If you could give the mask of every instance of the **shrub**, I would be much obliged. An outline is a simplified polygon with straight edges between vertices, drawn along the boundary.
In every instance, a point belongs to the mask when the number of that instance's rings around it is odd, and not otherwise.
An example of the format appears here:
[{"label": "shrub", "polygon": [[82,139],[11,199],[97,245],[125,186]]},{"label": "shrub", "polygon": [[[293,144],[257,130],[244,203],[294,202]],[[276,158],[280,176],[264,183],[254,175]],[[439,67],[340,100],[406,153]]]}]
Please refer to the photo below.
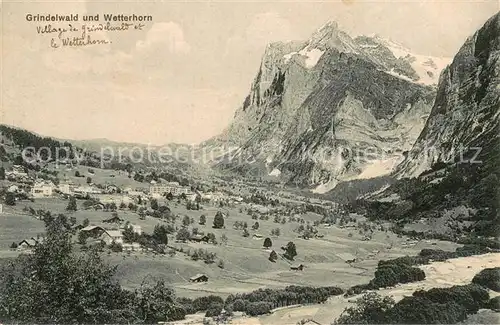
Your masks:
[{"label": "shrub", "polygon": [[392,260],[384,261],[380,261],[375,272],[375,277],[370,282],[370,286],[375,289],[386,287],[393,286],[399,283],[406,283],[424,280],[425,278],[425,274],[423,270],[412,266],[414,263],[414,258],[406,256],[408,257],[399,258]]},{"label": "shrub", "polygon": [[259,302],[249,303],[247,307],[246,308],[246,313],[251,316],[254,316],[266,314],[271,312],[272,306],[269,302],[267,302],[261,301],[263,302]]},{"label": "shrub", "polygon": [[468,314],[475,314],[480,308],[484,308],[489,303],[489,295],[487,291],[479,285],[469,284],[470,285],[456,286],[448,288],[434,288],[427,291],[423,291],[421,290],[414,292],[413,297],[424,297],[436,303],[456,302],[465,308]]},{"label": "shrub", "polygon": [[221,297],[213,295],[208,295],[210,296],[197,297],[199,298],[194,299],[192,303],[194,308],[197,312],[200,311],[206,311],[210,305],[219,305],[223,306],[224,305],[224,301]]},{"label": "shrub", "polygon": [[223,304],[217,303],[211,303],[213,304],[209,305],[206,311],[205,317],[213,317],[217,316],[221,314],[223,308]]},{"label": "shrub", "polygon": [[498,268],[490,268],[484,269],[477,274],[476,274],[472,280],[472,283],[474,283],[497,292],[500,292],[500,267],[496,267]]},{"label": "shrub", "polygon": [[491,299],[490,300],[487,305],[488,308],[494,311],[500,311],[500,296],[497,296]]},{"label": "shrub", "polygon": [[244,300],[240,299],[236,299],[232,304],[233,311],[246,311],[246,304]]}]

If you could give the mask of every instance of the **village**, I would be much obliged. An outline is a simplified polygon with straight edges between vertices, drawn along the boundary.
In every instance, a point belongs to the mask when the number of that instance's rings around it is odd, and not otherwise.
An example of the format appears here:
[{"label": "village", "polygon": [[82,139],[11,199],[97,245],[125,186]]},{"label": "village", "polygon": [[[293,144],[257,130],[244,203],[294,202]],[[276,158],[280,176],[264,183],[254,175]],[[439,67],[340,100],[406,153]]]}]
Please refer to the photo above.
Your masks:
[{"label": "village", "polygon": [[[419,242],[409,239],[401,239],[387,231],[383,225],[370,224],[361,218],[347,214],[335,202],[307,199],[282,191],[277,195],[263,188],[258,192],[254,190],[242,192],[243,184],[237,192],[219,182],[219,186],[191,186],[161,179],[144,182],[133,181],[134,176],[121,171],[82,167],[65,170],[65,176],[60,179],[53,170],[35,173],[26,170],[23,166],[13,165],[5,171],[4,189],[6,198],[12,197],[15,205],[8,207],[14,211],[41,221],[47,213],[66,213],[75,217],[75,242],[81,242],[86,246],[99,245],[103,248],[125,257],[137,253],[152,256],[183,254],[191,261],[202,259],[209,265],[213,263],[219,265],[217,272],[201,272],[188,277],[202,278],[204,282],[224,268],[228,253],[224,247],[236,245],[243,239],[242,247],[250,245],[268,256],[262,260],[276,264],[286,263],[277,268],[296,272],[307,270],[310,274],[314,268],[310,262],[315,260],[303,253],[300,259],[285,258],[288,244],[299,241],[297,252],[311,247],[312,252],[317,251],[318,244],[331,245],[333,240],[366,242],[368,249],[347,249],[347,251],[332,252],[333,259],[349,267],[354,263],[369,259],[373,259],[394,246],[394,242],[402,242],[402,246],[412,251]],[[43,238],[40,233],[34,236],[18,238],[9,244],[9,249],[28,254]],[[155,231],[155,227],[159,227],[168,234],[167,239],[158,245],[149,235]],[[222,227],[215,226],[215,220],[218,215],[222,216]],[[276,244],[268,244],[271,239]],[[267,269],[264,265],[261,272]],[[436,244],[428,242],[428,246]]]},{"label": "village", "polygon": [[[46,166],[40,170],[28,169],[24,166],[3,164],[0,171],[0,190],[4,199],[0,207],[0,256],[6,259],[35,253],[38,245],[43,244],[45,223],[61,215],[68,223],[75,252],[98,250],[105,261],[117,266],[117,279],[124,288],[135,291],[146,278],[163,279],[173,288],[178,296],[187,301],[201,299],[205,296],[229,299],[235,294],[251,295],[262,290],[283,290],[297,286],[307,288],[323,288],[328,285],[347,290],[373,278],[380,260],[417,255],[423,250],[454,250],[461,245],[447,241],[409,237],[392,232],[390,222],[371,221],[364,217],[347,211],[343,205],[279,188],[264,186],[256,182],[234,182],[222,179],[177,179],[160,170],[144,168],[128,171],[82,166]],[[326,325],[333,305],[338,317],[342,309],[353,304],[355,300],[333,296],[323,305],[296,304],[285,308],[263,309],[257,313],[220,310],[211,318],[209,312],[194,312],[178,324],[226,323],[243,324],[265,323],[290,324]]]}]

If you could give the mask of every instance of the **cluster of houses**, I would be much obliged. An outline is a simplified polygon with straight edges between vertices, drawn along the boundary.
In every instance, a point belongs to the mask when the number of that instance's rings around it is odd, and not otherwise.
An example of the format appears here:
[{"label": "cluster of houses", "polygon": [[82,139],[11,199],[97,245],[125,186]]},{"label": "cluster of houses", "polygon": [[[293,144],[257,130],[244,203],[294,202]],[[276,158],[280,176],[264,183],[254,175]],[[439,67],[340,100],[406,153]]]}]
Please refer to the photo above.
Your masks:
[{"label": "cluster of houses", "polygon": [[[96,225],[89,225],[78,230],[86,234],[86,238],[91,240],[95,243],[102,242],[107,245],[111,245],[112,243],[119,244],[122,246],[123,251],[141,251],[142,249],[139,243],[124,243],[123,234],[124,227],[109,229],[105,227]],[[30,239],[25,239],[18,243],[16,248],[18,251],[29,252],[39,243],[43,242],[44,238],[42,237],[31,237]],[[142,229],[140,225],[130,224],[132,231],[140,235],[142,233]]]},{"label": "cluster of houses", "polygon": [[[114,243],[122,246],[123,251],[141,251],[142,249],[140,243],[125,243],[123,233],[124,227],[120,227],[119,229],[108,229],[104,227],[95,225],[90,225],[79,230],[86,234],[86,238],[94,239],[94,242],[102,242],[106,244],[106,245],[110,245]],[[130,224],[129,226],[131,227],[133,232],[138,234],[142,234],[142,228],[138,225]]]},{"label": "cluster of houses", "polygon": [[150,186],[149,191],[150,196],[154,198],[162,197],[164,195],[170,193],[174,196],[179,196],[183,194],[187,196],[188,195],[192,195],[191,189],[186,187],[181,186],[178,182],[172,182],[162,183],[158,184],[153,182],[153,185]]},{"label": "cluster of houses", "polygon": [[7,180],[14,181],[22,183],[28,182],[31,180],[30,176],[26,172],[23,166],[17,165],[13,165],[11,170],[5,172],[5,176]]},{"label": "cluster of houses", "polygon": [[93,184],[78,185],[68,180],[64,180],[57,184],[49,180],[37,179],[35,175],[28,175],[23,166],[13,165],[12,170],[6,171],[6,177],[10,180],[19,183],[8,188],[9,192],[23,193],[34,198],[49,198],[59,194],[81,198],[92,197],[98,199],[103,203],[127,204],[140,196],[144,199],[149,198],[159,198],[171,193],[174,197],[181,196],[185,196],[187,200],[194,201],[198,198],[204,201],[215,203],[223,202],[226,203],[237,203],[243,201],[242,197],[230,195],[220,192],[193,192],[190,187],[180,185],[178,182],[164,182],[158,183],[152,180],[149,189],[118,188],[116,185],[108,184],[104,186],[97,186]]}]

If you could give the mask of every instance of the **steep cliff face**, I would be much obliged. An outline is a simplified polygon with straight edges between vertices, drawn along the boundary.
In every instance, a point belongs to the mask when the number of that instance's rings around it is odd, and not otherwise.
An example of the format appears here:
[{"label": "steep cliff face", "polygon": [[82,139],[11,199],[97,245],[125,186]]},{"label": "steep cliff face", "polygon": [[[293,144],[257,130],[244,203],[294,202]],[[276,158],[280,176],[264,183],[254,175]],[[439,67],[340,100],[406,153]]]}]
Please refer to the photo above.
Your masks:
[{"label": "steep cliff face", "polygon": [[384,190],[372,193],[353,205],[361,204],[369,217],[374,218],[385,217],[403,226],[405,230],[431,234],[436,233],[443,234],[452,240],[464,236],[473,236],[497,237],[500,230],[500,193],[499,189],[500,167],[500,13],[491,18],[461,47],[450,66],[444,70],[441,76],[434,105],[424,128],[405,160],[397,167],[395,175],[401,178]]},{"label": "steep cliff face", "polygon": [[436,100],[426,125],[408,156],[397,169],[396,176],[401,177],[415,177],[429,169],[438,162],[448,164],[461,163],[473,159],[478,162],[491,159],[500,146],[499,139],[500,131],[499,127],[500,111],[500,19],[498,14],[487,21],[484,26],[465,42],[455,57],[451,65],[445,69],[440,79]]},{"label": "steep cliff face", "polygon": [[229,168],[240,172],[277,177],[284,181],[314,187],[321,192],[333,187],[340,181],[358,178],[368,178],[390,173],[402,157],[402,152],[410,149],[424,125],[433,103],[435,90],[425,68],[420,68],[401,47],[396,52],[394,44],[377,37],[364,37],[353,39],[332,22],[317,30],[309,40],[303,42],[273,43],[267,47],[257,74],[251,86],[250,92],[237,112],[231,125],[220,135],[206,142],[205,146],[229,146],[233,149],[227,153],[226,159],[218,164],[218,168]]}]

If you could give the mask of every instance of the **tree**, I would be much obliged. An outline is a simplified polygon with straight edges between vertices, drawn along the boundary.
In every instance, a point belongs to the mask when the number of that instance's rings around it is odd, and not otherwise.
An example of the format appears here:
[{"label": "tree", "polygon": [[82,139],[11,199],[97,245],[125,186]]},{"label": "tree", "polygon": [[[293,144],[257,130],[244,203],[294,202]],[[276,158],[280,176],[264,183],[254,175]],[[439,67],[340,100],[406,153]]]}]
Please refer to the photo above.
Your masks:
[{"label": "tree", "polygon": [[151,209],[156,210],[158,210],[159,207],[158,202],[156,199],[152,199],[151,202]]},{"label": "tree", "polygon": [[92,182],[92,178],[91,177],[87,177],[86,179],[86,183],[89,184],[93,183]]},{"label": "tree", "polygon": [[[0,167],[0,180],[5,180],[5,169],[4,167]],[[0,147],[3,148],[3,147],[4,146]]]},{"label": "tree", "polygon": [[206,223],[206,217],[205,215],[201,215],[199,220],[199,224],[201,225],[205,225]]},{"label": "tree", "polygon": [[114,241],[109,245],[109,249],[113,252],[114,252],[118,253],[123,251],[123,248],[121,244]]},{"label": "tree", "polygon": [[156,243],[166,245],[168,244],[168,232],[165,226],[163,225],[159,225],[159,224],[154,227],[153,234],[152,236]]},{"label": "tree", "polygon": [[82,231],[81,230],[78,234],[78,243],[81,245],[86,245],[87,237],[87,236],[86,232]]},{"label": "tree", "polygon": [[278,237],[280,236],[280,228],[276,228],[271,230],[271,235]]},{"label": "tree", "polygon": [[130,225],[126,225],[124,228],[123,233],[123,241],[126,243],[132,243],[138,240],[137,236],[138,237],[136,233],[134,232],[132,227]]},{"label": "tree", "polygon": [[175,303],[175,294],[172,288],[166,285],[164,281],[161,280],[153,285],[145,282],[142,283],[140,288],[136,291],[137,299],[136,297],[137,313],[144,324],[151,324],[166,320],[170,321],[183,319],[185,315],[185,311],[177,306]]},{"label": "tree", "polygon": [[222,234],[221,237],[221,243],[225,245],[227,245],[228,240],[228,236],[227,238],[226,234]]},{"label": "tree", "polygon": [[267,249],[271,247],[272,247],[272,240],[268,237],[266,237],[264,241],[264,242],[263,246]]},{"label": "tree", "polygon": [[180,228],[182,229],[179,229],[176,235],[176,240],[184,242],[188,240],[189,240],[190,236],[190,232],[185,228]]},{"label": "tree", "polygon": [[8,192],[5,195],[5,201],[6,205],[13,206],[17,203],[15,201],[15,197],[14,193]]},{"label": "tree", "polygon": [[75,177],[80,177],[81,176],[79,171],[75,171],[75,175],[74,173]]},{"label": "tree", "polygon": [[252,227],[253,230],[258,230],[260,226],[259,222],[255,222],[253,226]]},{"label": "tree", "polygon": [[247,229],[245,228],[244,227],[243,234],[242,233],[243,237],[249,237],[250,234],[249,233]]},{"label": "tree", "polygon": [[103,262],[97,250],[90,250],[81,254],[72,254],[71,227],[64,215],[46,218],[46,239],[35,247],[32,254],[16,258],[2,273],[0,288],[2,288],[2,305],[1,318],[13,320],[24,323],[81,323],[127,323],[135,318],[133,304],[133,298],[131,293],[123,290],[115,279],[116,267],[112,267]]},{"label": "tree", "polygon": [[85,227],[89,226],[90,223],[88,218],[85,218],[82,223],[82,226]]},{"label": "tree", "polygon": [[472,283],[474,283],[497,292],[500,292],[500,268],[498,267],[496,268],[487,268],[482,270],[477,274],[476,274],[472,280]]},{"label": "tree", "polygon": [[296,250],[296,246],[293,242],[289,241],[285,249],[285,252],[284,257],[292,261],[297,254]]},{"label": "tree", "polygon": [[209,306],[206,312],[205,317],[211,317],[218,316],[221,314],[223,307],[223,305],[221,304],[216,304],[214,303]]},{"label": "tree", "polygon": [[170,201],[174,199],[172,198],[174,198],[172,193],[170,192],[168,193],[167,193],[165,197],[166,197],[166,199]]},{"label": "tree", "polygon": [[371,292],[364,295],[356,301],[356,306],[346,308],[335,322],[335,324],[389,324],[390,322],[387,317],[387,313],[395,304],[394,300],[390,297],[383,297],[375,292]]},{"label": "tree", "polygon": [[72,196],[71,198],[70,196],[69,202],[66,208],[67,211],[77,211],[77,205],[76,198]]},{"label": "tree", "polygon": [[278,258],[277,254],[274,250],[272,251],[271,252],[269,258],[269,259],[271,262],[275,262]]},{"label": "tree", "polygon": [[182,223],[184,227],[188,227],[190,223],[190,220],[189,215],[188,217],[187,215],[183,217]]},{"label": "tree", "polygon": [[13,242],[10,246],[11,249],[16,249],[18,246],[19,245],[15,242]]},{"label": "tree", "polygon": [[215,215],[213,223],[213,228],[219,229],[224,228],[224,218],[221,212],[219,210]]}]

